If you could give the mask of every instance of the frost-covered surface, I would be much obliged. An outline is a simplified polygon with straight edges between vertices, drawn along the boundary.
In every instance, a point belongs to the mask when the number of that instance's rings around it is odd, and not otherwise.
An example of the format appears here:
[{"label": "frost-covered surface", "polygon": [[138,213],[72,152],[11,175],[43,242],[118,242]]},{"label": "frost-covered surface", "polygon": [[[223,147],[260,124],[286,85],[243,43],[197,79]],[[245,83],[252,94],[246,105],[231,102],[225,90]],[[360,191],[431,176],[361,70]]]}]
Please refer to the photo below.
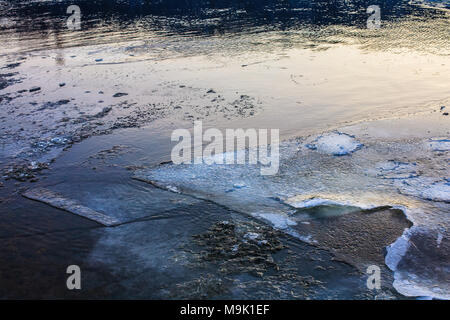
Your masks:
[{"label": "frost-covered surface", "polygon": [[[421,233],[434,232],[436,226],[440,226],[441,242],[447,239],[450,222],[448,171],[448,152],[434,152],[428,147],[428,140],[380,140],[349,136],[335,132],[319,136],[283,142],[280,146],[280,170],[275,176],[261,176],[258,165],[179,165],[167,164],[146,170],[137,171],[134,177],[166,189],[175,186],[179,192],[215,202],[235,210],[246,213],[262,220],[283,231],[309,243],[316,243],[315,235],[307,231],[308,220],[298,218],[297,210],[320,206],[341,206],[343,214],[354,212],[350,208],[368,209],[387,206],[401,209],[415,226],[410,232],[404,234],[406,241],[415,235],[415,227],[420,226]],[[441,283],[439,279],[448,275],[448,270],[436,267],[435,272],[424,274],[408,269],[411,264],[436,265],[449,260],[448,253],[442,245],[437,249],[440,261],[427,261],[433,257],[412,250],[402,259],[406,243],[398,241],[391,245],[387,260],[397,259],[399,263],[387,262],[395,272],[397,290],[405,295],[422,296],[424,291],[413,288],[428,288],[430,284],[441,286],[441,292],[429,296],[444,297],[450,290],[448,282]],[[363,143],[364,148],[348,157],[335,157],[343,144],[347,152],[358,150]],[[317,148],[311,149],[311,140]],[[436,248],[436,238],[432,242]]]},{"label": "frost-covered surface", "polygon": [[309,149],[316,150],[322,153],[329,154],[337,156],[347,155],[361,148],[363,145],[356,140],[353,136],[344,133],[338,132],[333,132],[320,136],[312,142],[306,145]]}]

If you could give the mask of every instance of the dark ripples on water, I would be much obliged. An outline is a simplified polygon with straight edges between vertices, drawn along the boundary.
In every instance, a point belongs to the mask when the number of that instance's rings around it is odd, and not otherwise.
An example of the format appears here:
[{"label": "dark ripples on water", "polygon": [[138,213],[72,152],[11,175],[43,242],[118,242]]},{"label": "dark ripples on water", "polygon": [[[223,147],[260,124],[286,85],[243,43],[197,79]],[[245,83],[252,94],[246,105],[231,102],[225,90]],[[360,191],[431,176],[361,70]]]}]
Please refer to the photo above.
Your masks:
[{"label": "dark ripples on water", "polygon": [[[278,30],[293,30],[306,27],[319,27],[333,25],[338,25],[364,27],[368,16],[365,9],[373,4],[373,0],[338,0],[334,1],[322,0],[80,0],[75,3],[81,7],[82,17],[82,31],[74,33],[67,29],[65,22],[69,15],[66,12],[68,6],[75,2],[66,0],[52,1],[19,0],[6,2],[0,0],[0,15],[2,30],[0,36],[1,42],[11,39],[26,43],[21,51],[117,42],[141,39],[146,36],[146,31],[154,36],[180,36],[185,37],[214,35],[228,33],[234,34]],[[431,10],[409,5],[407,0],[378,1],[381,8],[383,21],[390,21],[409,15],[429,15]]]}]

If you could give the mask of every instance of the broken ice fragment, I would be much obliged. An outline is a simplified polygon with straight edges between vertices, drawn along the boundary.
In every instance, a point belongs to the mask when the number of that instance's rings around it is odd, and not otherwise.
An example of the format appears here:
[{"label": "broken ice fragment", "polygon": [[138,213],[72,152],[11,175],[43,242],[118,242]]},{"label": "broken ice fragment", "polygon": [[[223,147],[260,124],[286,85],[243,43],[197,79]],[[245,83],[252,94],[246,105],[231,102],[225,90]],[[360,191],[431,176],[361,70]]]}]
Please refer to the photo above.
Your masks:
[{"label": "broken ice fragment", "polygon": [[361,148],[363,145],[356,140],[353,136],[344,133],[338,132],[333,132],[320,136],[310,143],[306,144],[306,147],[312,150],[316,150],[321,153],[329,154],[337,156],[347,155]]},{"label": "broken ice fragment", "polygon": [[83,217],[94,221],[108,227],[113,226],[120,224],[120,221],[117,220],[104,214],[100,213],[80,204],[78,201],[71,199],[66,198],[59,194],[47,189],[43,188],[38,188],[36,189],[28,190],[22,195],[27,198],[45,203],[57,208],[64,210]]},{"label": "broken ice fragment", "polygon": [[254,213],[253,216],[261,218],[271,223],[275,228],[283,230],[283,229],[287,229],[291,226],[297,225],[296,224],[296,222],[281,214],[271,213]]},{"label": "broken ice fragment", "polygon": [[244,237],[246,239],[250,240],[254,240],[258,239],[260,235],[257,233],[251,232],[249,232],[245,234]]},{"label": "broken ice fragment", "polygon": [[35,161],[31,161],[29,167],[30,170],[35,170],[39,168],[39,163]]},{"label": "broken ice fragment", "polygon": [[[436,237],[436,230],[431,230],[424,227],[414,227],[404,232],[404,234],[392,244],[387,247],[386,263],[389,268],[394,271],[394,280],[393,285],[396,290],[404,296],[417,297],[427,297],[447,300],[450,299],[450,288],[448,280],[448,268],[445,262],[449,261],[449,241],[443,236],[438,246],[435,245]],[[416,254],[420,252],[419,256]]]}]

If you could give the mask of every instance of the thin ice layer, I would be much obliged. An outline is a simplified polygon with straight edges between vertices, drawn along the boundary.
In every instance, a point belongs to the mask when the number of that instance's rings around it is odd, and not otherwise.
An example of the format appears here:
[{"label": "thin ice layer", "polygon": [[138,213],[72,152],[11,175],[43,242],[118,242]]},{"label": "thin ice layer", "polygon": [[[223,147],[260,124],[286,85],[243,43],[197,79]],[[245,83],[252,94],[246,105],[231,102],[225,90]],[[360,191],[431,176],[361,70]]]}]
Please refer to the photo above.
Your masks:
[{"label": "thin ice layer", "polygon": [[120,224],[120,221],[82,205],[76,200],[66,198],[60,194],[54,192],[50,190],[43,188],[36,188],[28,191],[24,193],[24,196],[30,199],[35,200],[46,203],[54,207],[62,209],[68,211],[72,213],[96,222],[108,227],[113,226]]},{"label": "thin ice layer", "polygon": [[31,189],[24,193],[25,197],[46,203],[52,206],[94,221],[106,226],[112,226],[144,218],[148,219],[157,218],[171,218],[165,213],[169,210],[181,207],[198,202],[190,197],[167,192],[150,186],[143,185],[134,181],[129,182],[115,183],[101,180],[99,181],[81,181],[77,183],[62,183],[49,186],[42,188]]}]

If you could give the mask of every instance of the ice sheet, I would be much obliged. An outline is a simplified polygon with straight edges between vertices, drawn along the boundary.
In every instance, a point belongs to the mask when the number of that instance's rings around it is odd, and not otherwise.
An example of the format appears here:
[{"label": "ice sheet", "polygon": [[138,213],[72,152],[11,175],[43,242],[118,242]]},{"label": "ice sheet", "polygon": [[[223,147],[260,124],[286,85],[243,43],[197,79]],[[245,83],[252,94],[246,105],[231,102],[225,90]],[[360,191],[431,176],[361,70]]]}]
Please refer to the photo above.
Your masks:
[{"label": "ice sheet", "polygon": [[[283,142],[280,146],[280,170],[275,176],[261,176],[257,165],[179,165],[167,164],[135,172],[135,178],[148,182],[165,189],[176,187],[179,192],[200,198],[210,200],[227,207],[256,217],[287,233],[309,243],[318,242],[313,233],[308,233],[302,220],[292,219],[297,210],[324,205],[350,206],[365,209],[391,207],[401,209],[414,224],[431,233],[438,224],[441,228],[441,238],[447,239],[450,222],[448,202],[449,193],[448,174],[448,155],[446,151],[437,152],[428,146],[429,140],[408,140],[394,139],[387,141],[351,136],[341,132],[333,132],[320,135]],[[396,287],[402,294],[414,296],[421,295],[423,291],[410,289],[416,287],[428,288],[431,282],[435,286],[437,279],[448,276],[446,269],[437,269],[434,274],[421,274],[413,270],[403,271],[405,243],[400,240],[391,245],[387,263],[391,266],[397,278]],[[409,250],[408,259],[427,266],[429,256]],[[427,292],[433,297],[446,297],[448,286],[443,285],[443,289],[432,296],[433,290]],[[343,149],[347,156],[340,156]],[[410,234],[403,234],[409,240]],[[245,187],[235,188],[236,184]]]}]

